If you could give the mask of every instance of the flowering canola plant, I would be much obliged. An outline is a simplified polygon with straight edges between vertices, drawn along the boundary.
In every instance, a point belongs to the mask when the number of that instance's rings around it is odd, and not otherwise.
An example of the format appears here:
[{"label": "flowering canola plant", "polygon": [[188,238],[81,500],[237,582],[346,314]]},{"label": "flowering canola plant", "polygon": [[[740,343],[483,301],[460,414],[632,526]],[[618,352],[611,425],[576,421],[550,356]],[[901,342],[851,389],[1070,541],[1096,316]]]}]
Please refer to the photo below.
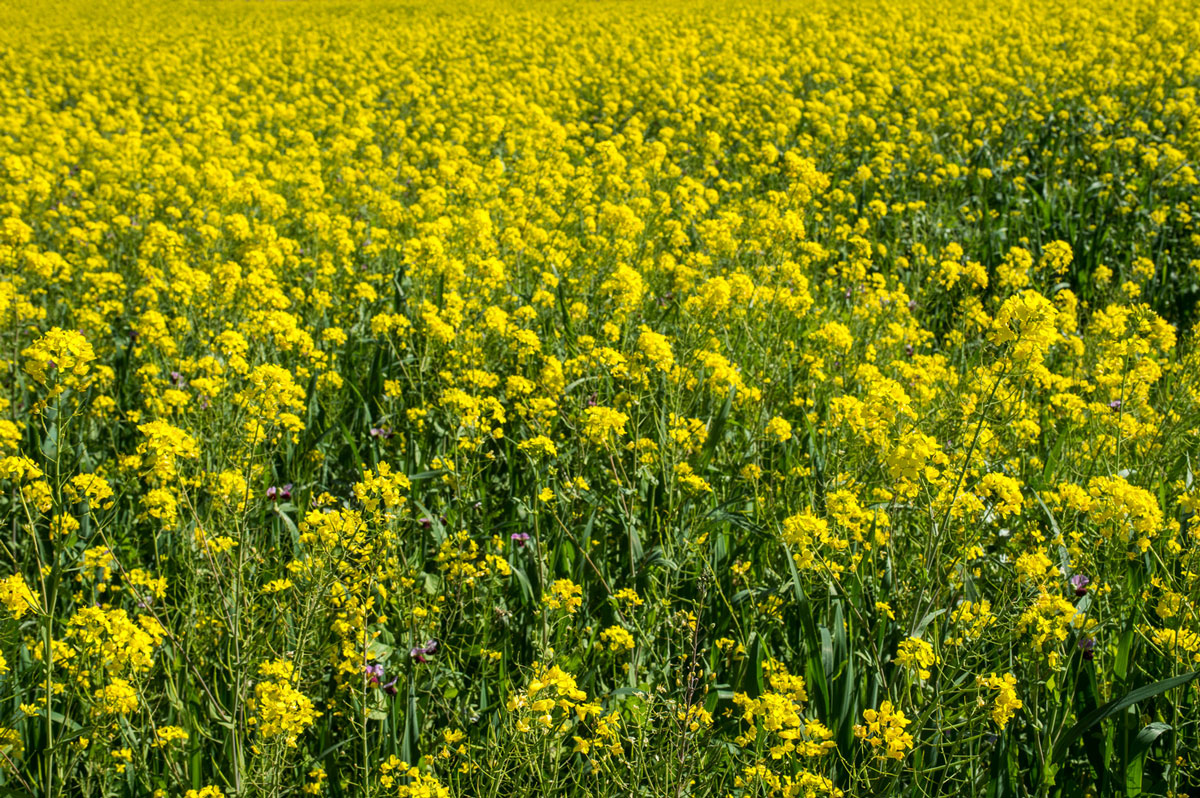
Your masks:
[{"label": "flowering canola plant", "polygon": [[1200,290],[1200,14],[1185,0],[1049,2],[914,0],[652,3],[268,3],[34,0],[0,6],[0,767],[0,792],[46,796],[629,796],[1081,795],[1200,794],[1200,463],[1200,354],[1193,336]]}]

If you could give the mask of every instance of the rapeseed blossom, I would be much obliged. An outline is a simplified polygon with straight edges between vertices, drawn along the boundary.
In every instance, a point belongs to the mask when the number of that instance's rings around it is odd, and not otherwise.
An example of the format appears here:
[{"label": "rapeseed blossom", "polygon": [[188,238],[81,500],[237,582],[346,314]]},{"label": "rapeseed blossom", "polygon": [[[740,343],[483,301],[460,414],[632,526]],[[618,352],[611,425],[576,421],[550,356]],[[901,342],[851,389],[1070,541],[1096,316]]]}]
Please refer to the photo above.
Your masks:
[{"label": "rapeseed blossom", "polygon": [[[0,731],[0,784],[29,794],[247,795],[908,795],[937,784],[1024,795],[1061,783],[1099,794],[1108,772],[1130,773],[1129,789],[1179,795],[1195,782],[1197,693],[1173,680],[1199,663],[1200,359],[1194,337],[1200,282],[1199,21],[1182,0],[1026,5],[938,0],[621,4],[169,4],[33,0],[0,8],[0,683],[13,708]],[[1162,690],[1088,730],[1112,742],[1102,764],[1070,732],[1088,712],[1151,685]],[[1167,723],[1167,745],[1133,742]]]}]

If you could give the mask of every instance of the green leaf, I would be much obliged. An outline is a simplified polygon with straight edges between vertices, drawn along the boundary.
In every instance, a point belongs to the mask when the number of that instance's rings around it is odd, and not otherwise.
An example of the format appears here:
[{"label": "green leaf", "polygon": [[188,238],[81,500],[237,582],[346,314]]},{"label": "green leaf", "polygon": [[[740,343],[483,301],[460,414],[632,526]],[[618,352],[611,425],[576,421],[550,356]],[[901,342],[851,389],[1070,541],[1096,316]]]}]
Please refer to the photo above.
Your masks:
[{"label": "green leaf", "polygon": [[402,746],[402,758],[408,762],[416,762],[420,759],[419,752],[420,722],[417,702],[415,680],[411,676],[408,693],[408,707],[405,720],[405,731]]},{"label": "green leaf", "polygon": [[743,681],[744,689],[755,698],[762,695],[765,691],[765,682],[763,672],[763,663],[764,657],[761,638],[756,634],[752,632],[748,659],[749,665]]},{"label": "green leaf", "polygon": [[1143,779],[1145,760],[1147,754],[1156,741],[1164,734],[1172,730],[1170,725],[1160,722],[1153,722],[1141,729],[1129,749],[1125,775],[1125,792],[1127,796],[1140,796],[1143,791]]},{"label": "green leaf", "polygon": [[930,623],[939,616],[945,613],[946,609],[940,609],[929,613],[922,618],[915,626],[911,636],[920,638],[923,633]]},{"label": "green leaf", "polygon": [[1131,691],[1122,697],[1097,708],[1080,719],[1055,746],[1050,761],[1061,763],[1072,745],[1088,730],[1120,711],[1139,702],[1162,694],[1174,688],[1188,684],[1200,675],[1200,669],[1168,679],[1162,680]]},{"label": "green leaf", "polygon": [[731,387],[721,409],[710,425],[709,432],[700,457],[700,464],[706,464],[722,437],[726,423],[731,411],[737,387]]},{"label": "green leaf", "polygon": [[439,517],[433,513],[423,504],[414,497],[411,501],[430,523],[430,529],[433,535],[435,542],[440,546],[446,539],[446,531]]},{"label": "green leaf", "polygon": [[1131,752],[1134,756],[1143,755],[1151,748],[1158,738],[1167,732],[1172,731],[1172,727],[1168,724],[1161,722],[1153,722],[1144,727],[1139,733],[1135,739]]},{"label": "green leaf", "polygon": [[804,590],[789,547],[784,543],[785,554],[789,567],[798,611],[800,616],[804,647],[807,657],[807,680],[810,686],[815,687],[818,691],[825,717],[829,717],[832,713],[831,691],[821,654],[823,641],[813,616],[812,606]]},{"label": "green leaf", "polygon": [[293,543],[293,550],[298,558],[300,554],[300,535],[296,524],[278,504],[273,509],[289,532]]}]

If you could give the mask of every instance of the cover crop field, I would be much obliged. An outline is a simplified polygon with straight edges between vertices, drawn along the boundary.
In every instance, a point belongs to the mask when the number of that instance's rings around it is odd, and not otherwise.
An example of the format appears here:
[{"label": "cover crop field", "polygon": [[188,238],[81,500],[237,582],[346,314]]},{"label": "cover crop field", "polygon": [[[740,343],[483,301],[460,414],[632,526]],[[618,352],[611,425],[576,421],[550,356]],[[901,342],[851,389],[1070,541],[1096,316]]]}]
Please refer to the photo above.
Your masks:
[{"label": "cover crop field", "polygon": [[603,796],[827,797],[1200,795],[1200,356],[1192,332],[1200,286],[1200,7],[1192,0],[946,0],[650,3],[36,2],[0,5],[0,794],[95,798]]}]

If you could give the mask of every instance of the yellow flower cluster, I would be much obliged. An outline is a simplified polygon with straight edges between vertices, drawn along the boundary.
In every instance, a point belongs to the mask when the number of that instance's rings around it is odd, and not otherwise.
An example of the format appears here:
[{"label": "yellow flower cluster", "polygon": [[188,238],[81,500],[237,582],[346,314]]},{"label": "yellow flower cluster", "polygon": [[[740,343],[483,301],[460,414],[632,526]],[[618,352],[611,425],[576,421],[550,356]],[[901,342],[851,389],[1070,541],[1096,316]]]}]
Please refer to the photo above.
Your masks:
[{"label": "yellow flower cluster", "polygon": [[37,598],[30,589],[21,574],[13,574],[0,580],[0,602],[14,618],[20,619],[28,612],[37,610],[38,605]]},{"label": "yellow flower cluster", "polygon": [[884,760],[902,760],[913,745],[912,735],[903,730],[913,722],[906,717],[903,711],[896,709],[890,701],[883,701],[878,709],[863,709],[864,724],[854,726],[854,732],[857,737],[867,743],[874,751],[877,758]]},{"label": "yellow flower cluster", "polygon": [[279,659],[263,663],[258,669],[262,679],[255,687],[251,707],[255,714],[255,724],[260,734],[266,739],[279,737],[290,747],[296,747],[299,735],[312,725],[322,713],[316,711],[311,700],[294,688],[295,669],[291,661]]},{"label": "yellow flower cluster", "polygon": [[901,665],[917,673],[920,679],[928,679],[931,675],[930,668],[939,662],[930,642],[915,637],[911,637],[899,644],[896,657],[896,661]]},{"label": "yellow flower cluster", "polygon": [[768,674],[770,689],[756,699],[742,693],[734,693],[734,704],[742,709],[742,720],[752,727],[739,738],[741,745],[749,746],[760,728],[777,739],[769,749],[771,758],[778,760],[793,754],[805,757],[821,757],[835,747],[832,731],[815,718],[803,716],[808,695],[803,677],[790,674],[781,662],[771,661],[764,663],[764,669]]},{"label": "yellow flower cluster", "polygon": [[53,371],[55,380],[64,379],[58,375],[67,375],[66,379],[77,385],[80,378],[87,376],[91,363],[97,358],[91,345],[83,335],[77,331],[67,331],[55,326],[29,347],[22,351],[25,371],[37,382],[44,385],[48,382],[49,372]]},{"label": "yellow flower cluster", "polygon": [[568,579],[557,579],[551,586],[551,590],[541,598],[543,603],[550,608],[556,610],[561,609],[570,614],[577,612],[582,604],[582,587]]},{"label": "yellow flower cluster", "polygon": [[993,721],[998,725],[1000,729],[1004,729],[1017,710],[1021,709],[1023,705],[1017,694],[1016,688],[1017,682],[1016,677],[1011,673],[1007,673],[997,676],[993,673],[986,677],[979,677],[979,684],[996,692],[991,714]]}]

